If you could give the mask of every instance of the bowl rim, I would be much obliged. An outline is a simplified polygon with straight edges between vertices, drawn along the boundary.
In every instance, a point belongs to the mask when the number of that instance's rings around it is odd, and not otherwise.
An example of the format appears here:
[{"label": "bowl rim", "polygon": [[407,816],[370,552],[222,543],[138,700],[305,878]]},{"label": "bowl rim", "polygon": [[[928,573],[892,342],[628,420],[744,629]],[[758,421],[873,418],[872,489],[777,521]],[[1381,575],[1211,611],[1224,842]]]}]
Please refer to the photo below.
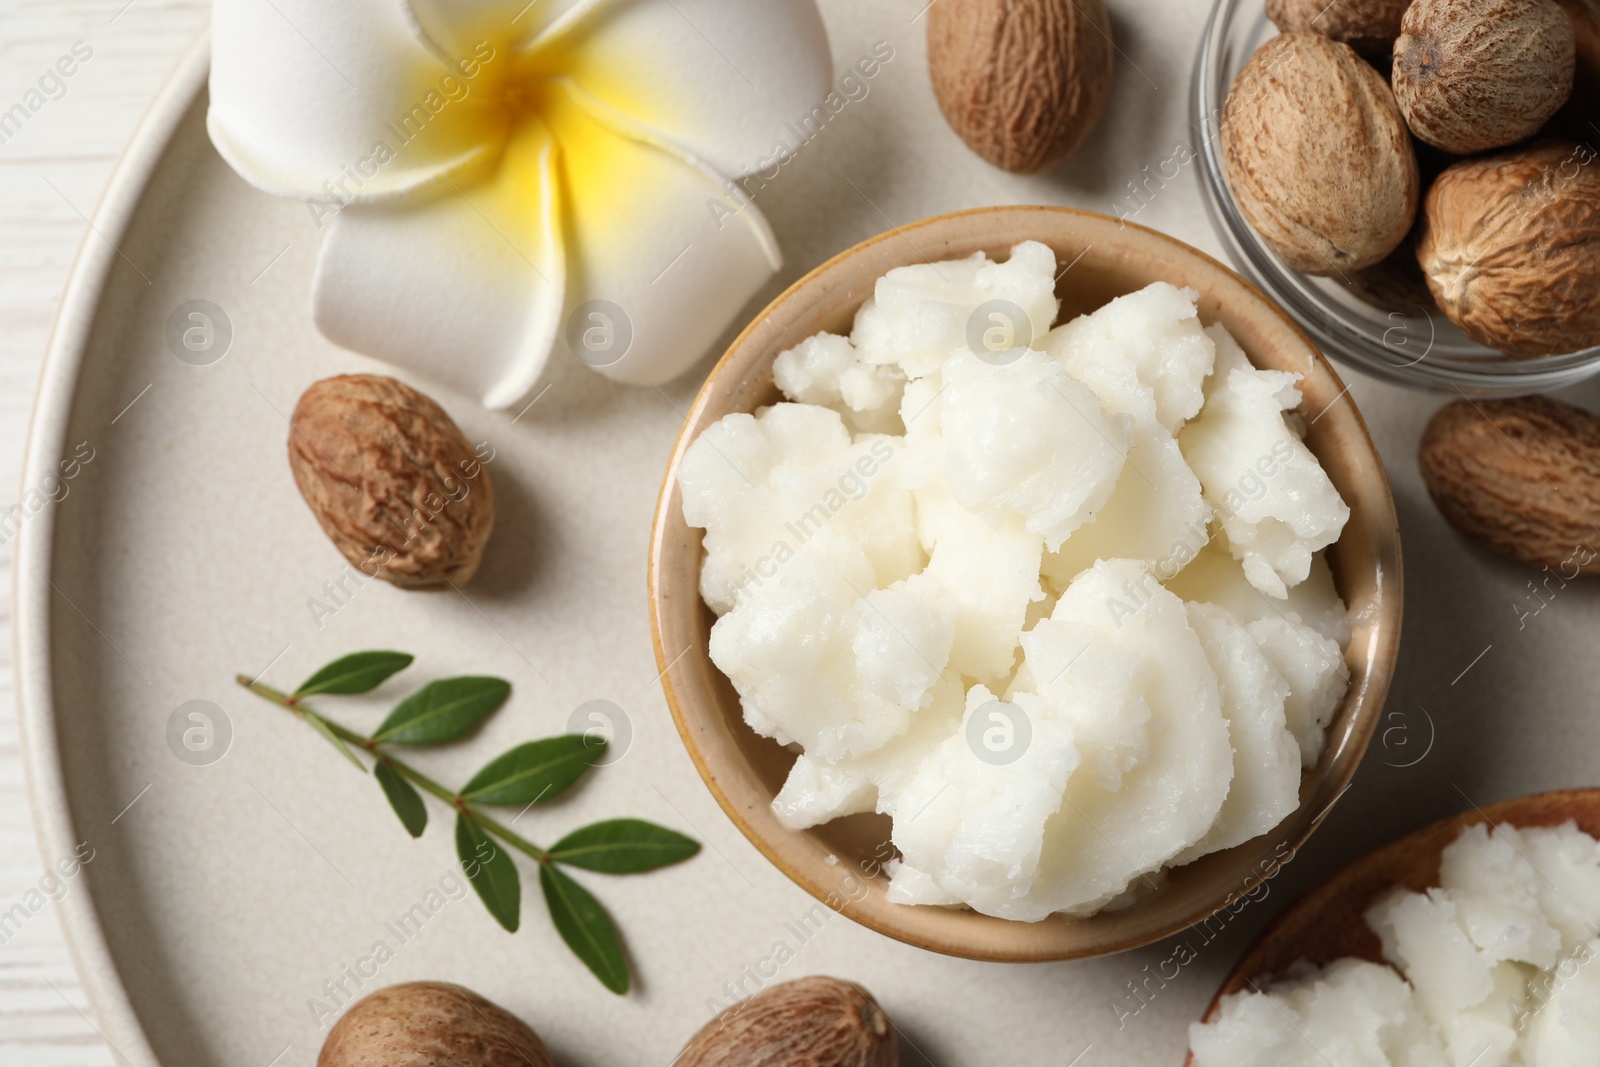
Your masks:
[{"label": "bowl rim", "polygon": [[[1096,212],[1052,205],[1019,204],[972,208],[937,214],[880,232],[835,254],[797,279],[770,302],[739,332],[705,377],[687,411],[666,466],[653,517],[648,551],[647,584],[652,639],[661,685],[679,737],[701,779],[727,817],[773,866],[814,898],[867,928],[906,944],[961,958],[999,962],[1044,962],[1099,957],[1146,945],[1217,915],[1251,893],[1293,859],[1348,789],[1373,735],[1394,674],[1403,620],[1403,561],[1398,520],[1386,469],[1358,408],[1351,402],[1348,412],[1378,488],[1388,552],[1381,554],[1379,585],[1385,597],[1385,627],[1376,628],[1366,655],[1368,686],[1356,696],[1360,708],[1343,743],[1355,748],[1346,770],[1327,779],[1339,789],[1334,799],[1290,834],[1288,857],[1235,883],[1235,887],[1199,911],[1088,947],[1000,950],[972,941],[956,944],[923,935],[860,908],[856,902],[840,902],[799,864],[793,862],[746,818],[695,741],[684,701],[674,687],[675,670],[691,649],[670,656],[664,642],[661,574],[666,528],[676,504],[677,474],[684,454],[701,432],[693,429],[721,385],[721,373],[776,310],[834,267],[883,243],[961,219],[1019,213],[1074,217],[1136,230],[1226,276],[1302,341],[1313,360],[1345,397],[1348,387],[1305,329],[1249,280],[1208,253],[1148,226]],[[983,916],[993,922],[1039,927],[1043,925]],[[1304,801],[1279,826],[1301,815]],[[936,261],[917,250],[920,262]],[[1351,691],[1362,679],[1351,676]]]},{"label": "bowl rim", "polygon": [[[1424,308],[1424,319],[1404,313],[1403,320],[1429,324],[1428,348],[1414,360],[1398,349],[1410,336],[1391,346],[1387,336],[1401,325],[1389,326],[1378,340],[1335,304],[1317,295],[1309,296],[1291,282],[1311,277],[1286,266],[1240,214],[1223,166],[1220,147],[1221,117],[1229,93],[1212,91],[1224,76],[1230,86],[1237,73],[1224,70],[1220,63],[1229,27],[1252,13],[1245,0],[1214,0],[1202,31],[1190,80],[1188,108],[1202,200],[1208,220],[1237,272],[1264,291],[1298,323],[1321,318],[1305,327],[1317,334],[1317,345],[1343,364],[1391,382],[1411,387],[1483,397],[1526,395],[1570,386],[1600,373],[1600,344],[1578,351],[1517,359],[1466,339],[1484,358],[1428,359],[1439,321]],[[1424,186],[1417,201],[1419,218],[1427,190]]]}]

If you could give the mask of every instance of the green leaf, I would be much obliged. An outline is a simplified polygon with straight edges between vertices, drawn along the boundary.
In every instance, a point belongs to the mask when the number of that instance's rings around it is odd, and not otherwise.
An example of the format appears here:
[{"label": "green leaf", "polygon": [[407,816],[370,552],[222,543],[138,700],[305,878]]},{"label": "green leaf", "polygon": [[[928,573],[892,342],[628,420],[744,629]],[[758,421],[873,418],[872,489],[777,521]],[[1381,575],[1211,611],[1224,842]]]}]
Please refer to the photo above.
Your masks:
[{"label": "green leaf", "polygon": [[329,663],[310,676],[292,695],[297,698],[321,693],[339,695],[360,694],[372,690],[389,677],[414,662],[411,654],[389,651],[365,651],[350,654]]},{"label": "green leaf", "polygon": [[420,795],[408,781],[388,763],[381,760],[375,765],[375,775],[396,814],[412,837],[420,837],[424,831],[428,818],[426,808]]},{"label": "green leaf", "polygon": [[520,880],[516,866],[510,855],[496,843],[490,840],[475,821],[463,814],[457,820],[456,837],[458,853],[463,870],[492,916],[510,933],[518,929],[520,918]]},{"label": "green leaf", "polygon": [[299,708],[299,714],[334,746],[339,750],[363,773],[367,773],[367,768],[356,756],[347,745],[332,729],[327,722],[314,712],[307,708]]},{"label": "green leaf", "polygon": [[609,990],[620,995],[628,992],[630,976],[614,926],[598,900],[574,880],[551,864],[540,864],[540,882],[551,918],[563,940]]},{"label": "green leaf", "polygon": [[453,740],[465,734],[505,702],[510,692],[510,682],[494,677],[465,676],[435,681],[398,703],[373,736],[375,742],[412,745],[438,743]]},{"label": "green leaf", "polygon": [[530,804],[559,795],[575,783],[605,752],[604,740],[579,734],[569,734],[522,744],[494,759],[476,773],[461,791],[463,798],[473,803],[488,806],[517,806]]},{"label": "green leaf", "polygon": [[680,862],[694,856],[700,849],[699,843],[675,831],[642,820],[625,818],[599,822],[576,830],[559,841],[548,851],[551,860],[594,871],[612,874],[644,872]]}]

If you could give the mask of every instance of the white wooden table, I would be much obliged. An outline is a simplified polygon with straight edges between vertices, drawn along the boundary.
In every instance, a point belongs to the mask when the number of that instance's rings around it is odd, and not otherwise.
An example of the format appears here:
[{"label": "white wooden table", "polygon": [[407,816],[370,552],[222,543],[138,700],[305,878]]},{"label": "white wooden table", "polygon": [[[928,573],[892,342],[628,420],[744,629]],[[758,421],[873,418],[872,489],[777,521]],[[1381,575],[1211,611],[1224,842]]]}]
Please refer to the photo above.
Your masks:
[{"label": "white wooden table", "polygon": [[[1543,789],[1595,784],[1594,752],[1600,751],[1600,719],[1592,714],[1600,681],[1590,636],[1600,624],[1600,585],[1562,594],[1561,605],[1527,634],[1516,624],[1529,573],[1486,556],[1450,532],[1427,501],[1412,457],[1423,420],[1439,401],[1347,373],[1357,400],[1386,455],[1407,537],[1407,646],[1393,693],[1397,715],[1422,710],[1432,738],[1432,710],[1439,713],[1439,752],[1417,771],[1409,749],[1368,757],[1360,790],[1332,814],[1314,855],[1286,875],[1271,910],[1279,908],[1317,877],[1383,840],[1461,807]],[[0,0],[0,510],[15,500],[27,418],[41,357],[67,274],[117,155],[168,71],[207,18],[209,0]],[[97,1032],[51,907],[45,905],[14,933],[0,924],[0,1067],[102,1067],[119,1061]],[[1184,0],[1121,0],[1130,66],[1122,121],[1165,122],[1176,136],[1199,11]],[[9,602],[0,597],[0,918],[41,879],[16,742]],[[1139,220],[1215,249],[1191,196],[1161,196]],[[1121,185],[1112,171],[1080,175],[1048,192],[1097,210],[1112,210]],[[55,99],[29,98],[47,72],[81,40],[93,55],[60,87],[45,79]],[[1185,991],[1163,1002],[1175,1011],[1198,1011],[1217,978],[1190,973]],[[1174,40],[1163,41],[1129,13],[1143,4],[1174,13]],[[958,183],[921,199],[918,215],[974,203]],[[1106,971],[1113,983],[1162,957],[1154,948]],[[1266,915],[1258,912],[1238,928],[1225,952],[1237,951]],[[17,129],[7,128],[3,117],[18,103],[39,103]],[[1010,194],[983,193],[988,202],[1037,200],[1020,181]],[[1572,398],[1600,411],[1600,378]],[[10,571],[14,547],[0,539],[0,568]],[[1101,1049],[1097,1063],[1118,1062],[1115,1049]],[[1395,722],[1373,748],[1389,748]],[[1144,69],[1163,74],[1159,91]],[[1062,1064],[1082,1047],[1063,1048]]]},{"label": "white wooden table", "polygon": [[[183,48],[207,20],[207,0],[0,0],[0,112],[39,100],[28,95],[60,57],[81,40],[93,53],[68,80],[45,79],[42,104],[17,128],[0,124],[0,425],[0,507],[15,499],[29,411],[40,361],[67,274],[113,164],[154,93]],[[0,942],[0,1063],[10,1067],[100,1067],[118,1060],[97,1033],[52,909],[46,907]],[[10,604],[0,599],[0,914],[16,903],[42,876],[18,756],[13,696]],[[0,543],[0,567],[10,574],[14,545]]]}]

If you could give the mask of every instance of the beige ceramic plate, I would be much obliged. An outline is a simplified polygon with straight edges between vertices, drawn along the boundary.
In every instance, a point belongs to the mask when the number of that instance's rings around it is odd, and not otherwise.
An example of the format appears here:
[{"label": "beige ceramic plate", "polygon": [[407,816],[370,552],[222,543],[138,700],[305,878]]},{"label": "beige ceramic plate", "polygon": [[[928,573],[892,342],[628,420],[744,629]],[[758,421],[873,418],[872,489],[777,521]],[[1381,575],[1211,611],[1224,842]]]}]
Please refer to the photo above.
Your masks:
[{"label": "beige ceramic plate", "polygon": [[1451,816],[1379,848],[1338,872],[1298,901],[1266,929],[1225,980],[1203,1017],[1208,1023],[1219,1013],[1221,998],[1282,973],[1301,958],[1317,965],[1352,956],[1382,964],[1381,942],[1364,921],[1364,912],[1384,893],[1398,885],[1419,892],[1438,884],[1442,851],[1468,827],[1482,823],[1528,827],[1554,826],[1572,819],[1584,832],[1600,837],[1600,789],[1572,789],[1519,797]]},{"label": "beige ceramic plate", "polygon": [[[669,465],[657,510],[651,550],[650,590],[657,655],[669,704],[692,759],[726,813],[769,859],[805,889],[867,926],[914,945],[971,958],[1022,961],[1091,957],[1144,944],[1189,925],[1252,889],[1308,837],[1349,782],[1371,736],[1391,678],[1401,623],[1401,561],[1395,509],[1382,463],[1342,382],[1301,331],[1236,274],[1190,246],[1145,228],[1090,213],[1043,207],[1009,207],[943,215],[883,234],[837,256],[796,283],[757,318],[716,366],[693,406]],[[1352,509],[1350,522],[1328,558],[1355,631],[1345,654],[1352,678],[1347,696],[1328,729],[1329,741],[1319,763],[1303,777],[1300,809],[1268,835],[1172,872],[1161,888],[1132,907],[1081,920],[1057,916],[1036,924],[1010,922],[966,911],[890,904],[880,866],[888,854],[889,822],[884,816],[854,816],[802,833],[781,827],[770,807],[794,756],[744,725],[735,691],[706,655],[712,615],[697,595],[702,533],[684,525],[676,471],[685,450],[701,431],[729,412],[749,412],[780,398],[771,378],[775,355],[817,331],[845,332],[878,277],[895,266],[961,257],[980,250],[1003,258],[1012,245],[1028,238],[1050,245],[1064,269],[1057,288],[1064,320],[1159,279],[1198,290],[1201,319],[1226,325],[1256,365],[1302,373],[1303,412],[1311,423],[1307,441]],[[851,892],[854,878],[867,882],[865,895]]]}]

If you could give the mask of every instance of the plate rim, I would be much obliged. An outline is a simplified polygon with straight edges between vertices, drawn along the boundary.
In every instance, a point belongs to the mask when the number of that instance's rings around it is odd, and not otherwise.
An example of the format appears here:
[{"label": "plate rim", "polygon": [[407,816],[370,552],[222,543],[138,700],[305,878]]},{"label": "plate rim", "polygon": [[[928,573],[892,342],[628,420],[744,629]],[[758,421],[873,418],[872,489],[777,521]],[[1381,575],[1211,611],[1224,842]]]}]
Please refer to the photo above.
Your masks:
[{"label": "plate rim", "polygon": [[[140,119],[111,172],[70,269],[41,364],[26,436],[20,486],[24,491],[53,471],[64,446],[88,342],[101,306],[110,270],[121,254],[116,250],[179,126],[207,84],[210,67],[209,25],[191,40]],[[51,670],[52,570],[56,509],[45,508],[19,529],[12,571],[14,689],[20,760],[36,839],[43,862],[72,852],[78,838],[61,761]],[[86,878],[55,903],[69,954],[99,1025],[99,1034],[121,1059],[136,1064],[159,1064],[132,1004],[105,936],[90,882]]]}]

